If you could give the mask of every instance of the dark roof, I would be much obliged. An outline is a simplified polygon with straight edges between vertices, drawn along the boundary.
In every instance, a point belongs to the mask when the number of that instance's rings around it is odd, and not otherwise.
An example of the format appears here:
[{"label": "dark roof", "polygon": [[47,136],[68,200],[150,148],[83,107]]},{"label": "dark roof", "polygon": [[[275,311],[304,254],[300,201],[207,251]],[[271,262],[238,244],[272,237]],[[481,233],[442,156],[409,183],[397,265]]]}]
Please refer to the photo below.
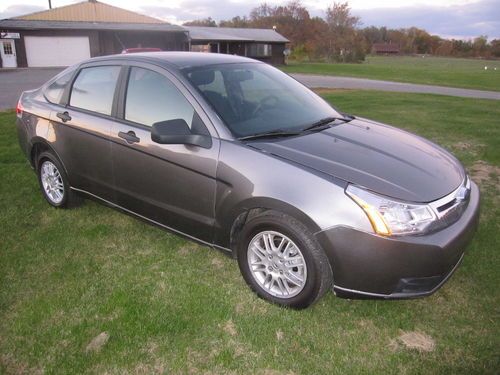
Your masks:
[{"label": "dark roof", "polygon": [[286,43],[290,41],[284,37],[273,29],[238,28],[210,27],[184,26],[184,28],[188,30],[191,40],[196,41],[238,41],[261,42],[273,42]]},{"label": "dark roof", "polygon": [[211,65],[237,63],[260,63],[259,61],[244,57],[233,55],[213,53],[193,52],[170,52],[152,52],[128,54],[122,54],[98,57],[86,61],[94,61],[116,59],[122,59],[140,61],[147,61],[158,64],[173,67],[180,69],[202,66],[207,66]]},{"label": "dark roof", "polygon": [[387,43],[376,43],[371,47],[377,52],[399,52],[400,50],[399,44]]},{"label": "dark roof", "polygon": [[118,30],[153,31],[187,32],[184,28],[176,25],[172,25],[165,23],[132,23],[110,22],[91,22],[69,21],[44,21],[34,20],[12,19],[0,20],[0,29],[15,29],[34,30],[57,29],[67,30],[68,29],[101,30]]}]

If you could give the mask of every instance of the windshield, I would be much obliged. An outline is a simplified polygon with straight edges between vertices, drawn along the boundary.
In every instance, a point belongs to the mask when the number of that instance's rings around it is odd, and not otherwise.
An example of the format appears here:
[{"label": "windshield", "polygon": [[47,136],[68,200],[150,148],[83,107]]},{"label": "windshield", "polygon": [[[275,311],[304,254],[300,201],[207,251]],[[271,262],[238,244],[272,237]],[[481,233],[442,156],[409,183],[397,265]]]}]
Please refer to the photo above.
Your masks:
[{"label": "windshield", "polygon": [[262,63],[245,63],[241,64],[224,64],[198,68],[185,71],[186,77],[201,93],[216,111],[236,137],[242,137],[275,131],[298,131],[325,118],[341,116],[333,108],[322,99],[293,79],[277,69]]}]

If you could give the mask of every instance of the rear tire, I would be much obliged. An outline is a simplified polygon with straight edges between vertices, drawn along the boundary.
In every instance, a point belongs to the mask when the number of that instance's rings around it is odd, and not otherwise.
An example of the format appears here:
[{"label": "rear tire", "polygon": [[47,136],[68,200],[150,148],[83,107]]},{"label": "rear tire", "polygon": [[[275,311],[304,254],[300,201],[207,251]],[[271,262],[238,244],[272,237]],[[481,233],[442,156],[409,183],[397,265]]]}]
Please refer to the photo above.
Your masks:
[{"label": "rear tire", "polygon": [[326,255],[310,231],[300,222],[292,217],[276,211],[265,211],[260,215],[250,218],[245,224],[238,238],[237,245],[237,253],[240,270],[245,280],[252,290],[260,297],[273,303],[288,307],[299,309],[306,308],[320,299],[333,285],[333,277],[331,268]]},{"label": "rear tire", "polygon": [[77,206],[82,203],[82,198],[78,196],[75,192],[70,189],[67,175],[62,164],[56,156],[50,151],[43,151],[38,157],[36,165],[37,167],[37,174],[40,187],[42,193],[47,202],[52,206],[58,208],[68,208]]}]

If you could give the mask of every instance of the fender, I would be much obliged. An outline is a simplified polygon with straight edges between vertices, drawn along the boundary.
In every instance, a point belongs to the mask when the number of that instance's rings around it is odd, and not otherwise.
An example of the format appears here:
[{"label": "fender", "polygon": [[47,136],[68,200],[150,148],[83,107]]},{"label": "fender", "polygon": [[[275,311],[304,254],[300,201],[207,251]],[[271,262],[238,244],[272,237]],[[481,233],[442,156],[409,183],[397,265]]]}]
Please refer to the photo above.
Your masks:
[{"label": "fender", "polygon": [[316,233],[322,229],[310,218],[310,217],[300,210],[288,203],[277,199],[266,197],[252,197],[238,203],[235,207],[233,207],[229,214],[216,218],[215,239],[215,244],[222,247],[231,248],[231,235],[234,231],[238,220],[241,220],[240,216],[256,209],[273,210],[281,212],[290,216],[296,219],[305,225],[312,233]]},{"label": "fender", "polygon": [[40,136],[35,136],[30,141],[28,149],[29,161],[32,167],[36,170],[37,168],[34,152],[37,146],[42,145],[42,147],[50,151],[56,156],[63,167],[66,174],[69,178],[68,172],[63,160],[48,140]]}]

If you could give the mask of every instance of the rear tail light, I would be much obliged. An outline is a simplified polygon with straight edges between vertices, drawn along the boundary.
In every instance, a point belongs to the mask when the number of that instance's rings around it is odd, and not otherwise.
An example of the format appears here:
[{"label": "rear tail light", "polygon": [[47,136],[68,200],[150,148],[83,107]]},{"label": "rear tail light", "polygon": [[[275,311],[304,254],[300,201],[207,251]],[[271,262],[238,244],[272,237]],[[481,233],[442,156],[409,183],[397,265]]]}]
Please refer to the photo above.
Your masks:
[{"label": "rear tail light", "polygon": [[19,118],[23,117],[22,116],[23,111],[24,109],[22,105],[20,100],[19,100],[16,107],[16,116]]}]

